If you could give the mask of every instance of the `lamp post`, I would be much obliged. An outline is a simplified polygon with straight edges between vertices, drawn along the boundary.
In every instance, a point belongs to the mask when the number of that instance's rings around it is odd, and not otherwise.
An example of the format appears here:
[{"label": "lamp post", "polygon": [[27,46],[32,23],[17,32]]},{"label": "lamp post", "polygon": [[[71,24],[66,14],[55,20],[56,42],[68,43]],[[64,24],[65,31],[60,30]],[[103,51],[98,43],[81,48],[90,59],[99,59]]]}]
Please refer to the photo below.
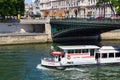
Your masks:
[{"label": "lamp post", "polygon": [[21,17],[20,12],[19,10],[18,12],[18,19],[19,21]]}]

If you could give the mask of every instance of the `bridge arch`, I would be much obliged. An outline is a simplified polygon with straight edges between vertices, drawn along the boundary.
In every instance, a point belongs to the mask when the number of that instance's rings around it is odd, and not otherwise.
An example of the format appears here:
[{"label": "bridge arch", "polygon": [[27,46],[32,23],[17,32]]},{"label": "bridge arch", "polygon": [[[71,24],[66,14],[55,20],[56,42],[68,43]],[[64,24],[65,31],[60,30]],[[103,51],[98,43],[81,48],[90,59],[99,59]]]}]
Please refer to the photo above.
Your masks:
[{"label": "bridge arch", "polygon": [[[96,35],[100,34],[100,30],[95,28],[89,28],[85,29],[87,28],[77,27],[69,27],[71,28],[62,29],[54,33],[53,34],[53,38],[59,37],[63,37],[67,36],[65,37],[72,36],[85,36]],[[94,33],[94,31],[95,31],[95,32]]]},{"label": "bridge arch", "polygon": [[120,29],[119,21],[105,21],[107,20],[101,21],[96,20],[92,19],[94,20],[88,19],[78,19],[72,18],[70,19],[60,19],[56,20],[55,18],[55,20],[51,20],[50,22],[52,27],[52,36],[54,41],[54,39],[58,40],[56,39],[61,39],[61,40],[65,38],[67,39],[68,38],[70,39],[76,37],[76,41],[77,39],[78,36],[81,40],[81,37],[87,36],[86,37],[96,36],[100,36],[101,34],[102,33],[107,32],[113,30]]}]

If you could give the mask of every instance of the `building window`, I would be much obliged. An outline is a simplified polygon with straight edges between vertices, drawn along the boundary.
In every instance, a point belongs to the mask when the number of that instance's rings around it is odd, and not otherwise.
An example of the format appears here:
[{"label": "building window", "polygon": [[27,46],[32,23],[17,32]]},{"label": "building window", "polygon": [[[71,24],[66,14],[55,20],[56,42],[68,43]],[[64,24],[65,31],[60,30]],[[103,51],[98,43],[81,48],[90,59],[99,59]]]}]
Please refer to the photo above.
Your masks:
[{"label": "building window", "polygon": [[91,5],[93,1],[91,0]]},{"label": "building window", "polygon": [[36,7],[36,9],[39,9],[39,7]]},{"label": "building window", "polygon": [[84,0],[81,0],[81,3],[84,3]]}]

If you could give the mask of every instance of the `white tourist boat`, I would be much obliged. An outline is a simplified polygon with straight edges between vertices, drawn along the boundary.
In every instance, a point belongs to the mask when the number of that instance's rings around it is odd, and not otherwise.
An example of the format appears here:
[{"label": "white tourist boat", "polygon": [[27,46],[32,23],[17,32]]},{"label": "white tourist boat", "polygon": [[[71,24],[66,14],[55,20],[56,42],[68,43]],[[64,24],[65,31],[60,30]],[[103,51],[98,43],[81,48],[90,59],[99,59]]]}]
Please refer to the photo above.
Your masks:
[{"label": "white tourist boat", "polygon": [[67,67],[76,66],[87,65],[102,64],[115,63],[119,63],[120,61],[120,49],[116,47],[112,46],[104,46],[100,47],[93,45],[80,45],[78,46],[57,46],[61,49],[60,50],[59,52],[55,51],[54,51],[50,54],[54,57],[50,58],[45,58],[41,60],[41,65],[45,67],[60,69],[65,69]]}]

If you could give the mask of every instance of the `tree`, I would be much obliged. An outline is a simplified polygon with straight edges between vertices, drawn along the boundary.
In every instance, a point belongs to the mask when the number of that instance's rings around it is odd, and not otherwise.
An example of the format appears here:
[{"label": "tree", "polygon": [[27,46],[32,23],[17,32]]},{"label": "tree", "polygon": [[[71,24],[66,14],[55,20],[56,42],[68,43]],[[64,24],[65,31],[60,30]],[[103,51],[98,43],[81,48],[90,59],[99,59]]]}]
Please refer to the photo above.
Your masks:
[{"label": "tree", "polygon": [[115,8],[117,14],[120,16],[120,0],[112,0],[112,3]]},{"label": "tree", "polygon": [[2,19],[5,19],[5,16],[17,16],[18,13],[23,14],[24,12],[24,0],[0,0],[0,17],[1,15]]},{"label": "tree", "polygon": [[[120,16],[120,0],[98,0],[97,4],[96,5],[97,7],[104,6],[105,9],[105,5],[109,5],[109,6],[111,9],[114,15],[115,15],[115,11],[118,13],[116,14],[119,14]],[[115,9],[114,11],[114,7]],[[105,14],[105,11],[104,12]]]}]

